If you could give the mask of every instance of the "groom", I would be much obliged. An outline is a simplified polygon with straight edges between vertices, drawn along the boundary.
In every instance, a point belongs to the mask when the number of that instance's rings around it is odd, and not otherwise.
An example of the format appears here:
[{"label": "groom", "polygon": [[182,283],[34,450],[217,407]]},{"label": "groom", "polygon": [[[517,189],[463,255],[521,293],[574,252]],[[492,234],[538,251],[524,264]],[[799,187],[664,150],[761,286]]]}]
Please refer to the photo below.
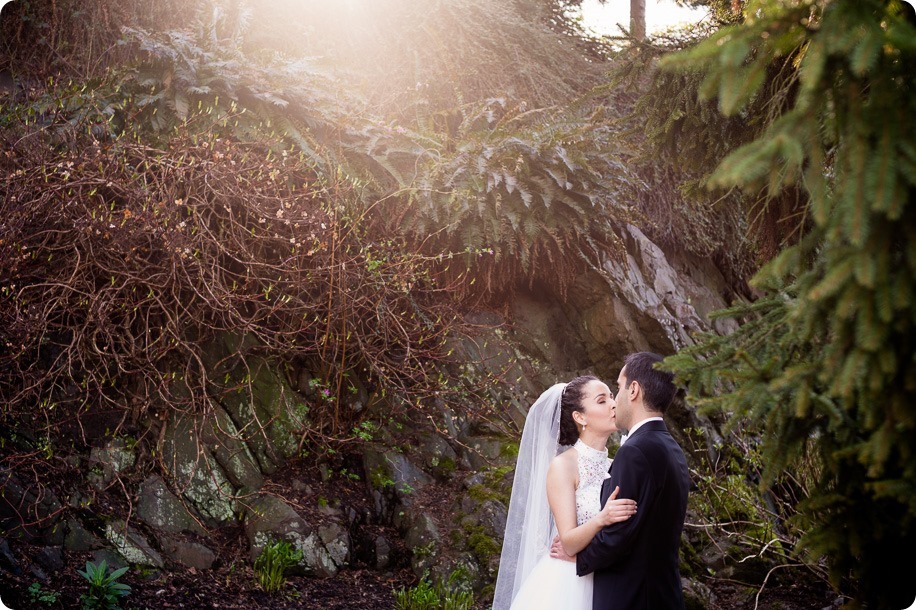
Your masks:
[{"label": "groom", "polygon": [[688,467],[682,450],[668,431],[662,417],[676,393],[672,375],[653,368],[663,358],[655,353],[641,352],[628,355],[617,380],[616,419],[618,428],[627,430],[628,436],[614,456],[609,478],[604,481],[601,493],[601,505],[605,504],[612,490],[619,485],[619,497],[637,500],[638,510],[632,519],[605,527],[576,557],[577,572],[580,576],[594,572],[593,610],[684,609],[679,569],[679,545],[685,519],[689,484]]}]

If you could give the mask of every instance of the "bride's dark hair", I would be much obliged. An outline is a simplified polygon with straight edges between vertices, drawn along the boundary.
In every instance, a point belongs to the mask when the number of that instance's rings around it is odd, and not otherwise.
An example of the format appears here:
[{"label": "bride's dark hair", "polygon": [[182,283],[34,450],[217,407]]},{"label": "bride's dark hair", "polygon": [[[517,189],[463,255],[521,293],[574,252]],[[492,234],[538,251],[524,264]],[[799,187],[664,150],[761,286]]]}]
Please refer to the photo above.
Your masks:
[{"label": "bride's dark hair", "polygon": [[558,444],[563,445],[573,445],[579,437],[578,427],[572,416],[573,412],[584,412],[582,404],[584,396],[584,388],[590,382],[599,379],[592,375],[584,375],[575,378],[568,383],[562,394],[560,408],[559,431]]}]

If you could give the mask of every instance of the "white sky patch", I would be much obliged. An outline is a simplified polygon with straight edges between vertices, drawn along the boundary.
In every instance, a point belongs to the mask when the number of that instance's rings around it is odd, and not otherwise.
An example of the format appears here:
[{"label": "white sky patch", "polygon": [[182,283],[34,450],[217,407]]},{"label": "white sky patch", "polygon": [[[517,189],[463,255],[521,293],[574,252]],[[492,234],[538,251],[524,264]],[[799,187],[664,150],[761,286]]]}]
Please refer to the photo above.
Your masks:
[{"label": "white sky patch", "polygon": [[[625,30],[629,30],[629,12],[630,4],[629,0],[609,0],[603,4],[596,0],[584,0],[582,4],[582,15],[584,25],[598,35],[618,36],[620,32],[616,24],[621,24]],[[702,20],[707,14],[706,9],[693,9],[677,5],[673,0],[646,0],[646,25],[647,33],[654,33],[682,23],[695,23]]]}]

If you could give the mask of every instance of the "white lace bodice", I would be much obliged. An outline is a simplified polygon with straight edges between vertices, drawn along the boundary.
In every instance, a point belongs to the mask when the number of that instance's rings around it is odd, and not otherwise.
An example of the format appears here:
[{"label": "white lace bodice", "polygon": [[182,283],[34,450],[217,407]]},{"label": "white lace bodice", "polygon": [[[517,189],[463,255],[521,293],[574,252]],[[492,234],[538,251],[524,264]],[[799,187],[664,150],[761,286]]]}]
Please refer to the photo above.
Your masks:
[{"label": "white lace bodice", "polygon": [[577,512],[577,525],[581,525],[601,511],[600,497],[601,487],[604,480],[609,477],[608,470],[611,464],[607,449],[600,451],[588,446],[579,439],[573,446],[577,451],[579,484],[575,492]]}]

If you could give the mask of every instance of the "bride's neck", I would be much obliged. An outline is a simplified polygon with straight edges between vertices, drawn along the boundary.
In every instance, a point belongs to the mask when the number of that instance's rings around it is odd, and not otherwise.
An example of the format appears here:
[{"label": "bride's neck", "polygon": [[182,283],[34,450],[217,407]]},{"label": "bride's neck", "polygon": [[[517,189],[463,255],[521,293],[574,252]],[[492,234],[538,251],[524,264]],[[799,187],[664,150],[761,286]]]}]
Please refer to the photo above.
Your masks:
[{"label": "bride's neck", "polygon": [[586,429],[579,435],[579,438],[583,443],[592,448],[603,452],[607,447],[607,442],[610,435],[600,435],[592,433]]}]

